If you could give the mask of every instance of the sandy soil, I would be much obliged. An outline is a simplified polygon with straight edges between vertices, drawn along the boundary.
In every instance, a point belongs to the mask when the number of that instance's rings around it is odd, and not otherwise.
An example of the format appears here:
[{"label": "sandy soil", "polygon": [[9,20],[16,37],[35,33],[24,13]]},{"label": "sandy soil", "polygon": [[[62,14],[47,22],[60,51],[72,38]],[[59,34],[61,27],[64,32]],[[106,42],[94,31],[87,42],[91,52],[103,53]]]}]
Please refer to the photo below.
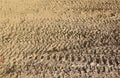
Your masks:
[{"label": "sandy soil", "polygon": [[0,78],[119,78],[120,76],[120,0],[0,0]]}]

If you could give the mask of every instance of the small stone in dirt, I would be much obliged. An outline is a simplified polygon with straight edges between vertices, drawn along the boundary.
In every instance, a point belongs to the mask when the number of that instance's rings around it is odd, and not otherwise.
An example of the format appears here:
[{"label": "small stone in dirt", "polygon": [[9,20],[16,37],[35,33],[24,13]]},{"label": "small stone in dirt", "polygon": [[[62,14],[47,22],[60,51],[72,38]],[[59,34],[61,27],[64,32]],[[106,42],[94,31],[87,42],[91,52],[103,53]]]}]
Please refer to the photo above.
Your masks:
[{"label": "small stone in dirt", "polygon": [[0,62],[3,62],[3,59],[0,58]]}]

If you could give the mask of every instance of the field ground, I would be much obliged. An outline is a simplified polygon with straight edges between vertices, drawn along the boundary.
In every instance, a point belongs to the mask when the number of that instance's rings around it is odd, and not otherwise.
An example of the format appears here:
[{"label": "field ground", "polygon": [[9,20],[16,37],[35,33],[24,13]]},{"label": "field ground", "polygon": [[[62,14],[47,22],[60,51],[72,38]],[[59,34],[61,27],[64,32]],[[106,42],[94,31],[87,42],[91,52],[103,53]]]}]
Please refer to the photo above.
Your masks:
[{"label": "field ground", "polygon": [[120,0],[0,0],[0,78],[119,78],[120,76]]}]

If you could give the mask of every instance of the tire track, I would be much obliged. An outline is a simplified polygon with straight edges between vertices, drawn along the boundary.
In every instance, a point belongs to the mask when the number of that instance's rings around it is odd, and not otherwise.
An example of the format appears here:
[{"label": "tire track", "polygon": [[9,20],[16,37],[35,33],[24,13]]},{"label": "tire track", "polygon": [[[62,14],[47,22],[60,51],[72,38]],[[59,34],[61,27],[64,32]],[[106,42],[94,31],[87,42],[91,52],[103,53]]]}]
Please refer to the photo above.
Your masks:
[{"label": "tire track", "polygon": [[0,0],[0,18],[1,16],[0,23],[0,56],[3,57],[4,62],[0,64],[0,78],[39,78],[78,78],[104,78],[102,77],[111,78],[119,78],[120,74],[120,31],[120,1],[118,0],[102,0],[104,1],[96,0],[50,0],[52,1],[46,0],[27,0],[23,1],[19,0]]}]

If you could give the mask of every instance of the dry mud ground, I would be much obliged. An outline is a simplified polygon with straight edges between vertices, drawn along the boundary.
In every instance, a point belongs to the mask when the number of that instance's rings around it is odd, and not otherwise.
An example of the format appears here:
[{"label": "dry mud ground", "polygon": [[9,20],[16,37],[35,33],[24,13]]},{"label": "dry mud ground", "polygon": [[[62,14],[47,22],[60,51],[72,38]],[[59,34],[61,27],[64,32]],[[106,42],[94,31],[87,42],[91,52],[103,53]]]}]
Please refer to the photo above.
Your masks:
[{"label": "dry mud ground", "polygon": [[0,0],[0,78],[120,78],[120,0]]}]

